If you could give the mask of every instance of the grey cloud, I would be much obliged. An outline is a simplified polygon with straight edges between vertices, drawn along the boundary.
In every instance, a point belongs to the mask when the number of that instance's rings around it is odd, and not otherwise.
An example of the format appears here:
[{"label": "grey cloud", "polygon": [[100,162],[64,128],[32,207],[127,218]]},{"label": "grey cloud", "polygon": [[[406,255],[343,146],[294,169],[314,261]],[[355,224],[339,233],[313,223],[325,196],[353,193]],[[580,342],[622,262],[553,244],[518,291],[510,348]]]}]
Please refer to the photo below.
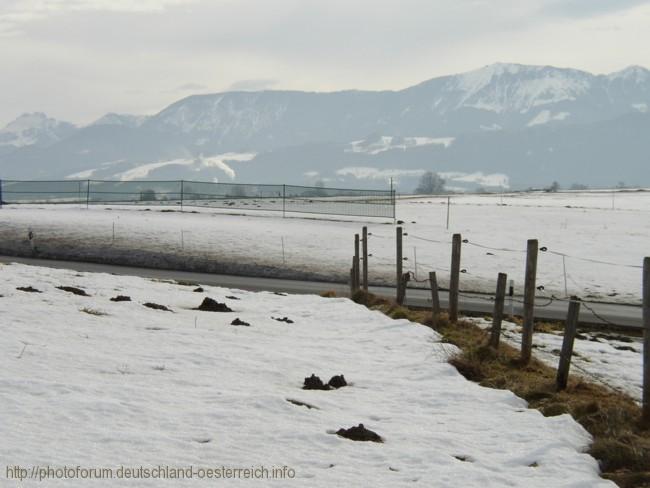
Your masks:
[{"label": "grey cloud", "polygon": [[555,16],[576,18],[589,17],[606,14],[629,9],[641,5],[648,4],[648,0],[557,0],[549,3],[540,9],[543,14]]},{"label": "grey cloud", "polygon": [[256,91],[269,89],[277,85],[279,81],[272,79],[249,79],[247,80],[239,80],[233,83],[229,86],[228,90],[237,91]]}]

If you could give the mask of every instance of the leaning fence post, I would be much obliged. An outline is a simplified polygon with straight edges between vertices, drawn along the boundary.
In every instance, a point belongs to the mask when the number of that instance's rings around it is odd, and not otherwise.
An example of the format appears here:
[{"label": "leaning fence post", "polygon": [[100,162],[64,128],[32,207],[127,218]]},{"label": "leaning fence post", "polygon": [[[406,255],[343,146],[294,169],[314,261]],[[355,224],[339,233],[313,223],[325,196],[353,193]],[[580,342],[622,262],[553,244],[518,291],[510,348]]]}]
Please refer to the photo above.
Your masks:
[{"label": "leaning fence post", "polygon": [[429,279],[431,288],[432,302],[432,325],[434,328],[437,324],[438,317],[440,313],[440,308],[438,287],[436,273],[431,271],[429,274]]},{"label": "leaning fence post", "polygon": [[367,228],[365,225],[362,229],[362,266],[363,288],[366,293],[368,290],[368,235]]},{"label": "leaning fence post", "polygon": [[526,365],[530,362],[532,351],[532,342],[534,322],[534,308],[536,284],[536,276],[538,249],[538,242],[535,238],[527,241],[527,250],[525,280],[523,318],[524,318],[522,335],[521,358],[522,364]]},{"label": "leaning fence post", "polygon": [[402,226],[396,228],[396,268],[397,298],[399,302],[401,284],[403,267],[402,244]]},{"label": "leaning fence post", "polygon": [[644,422],[650,422],[650,256],[643,259],[643,418]]},{"label": "leaning fence post", "polygon": [[503,273],[499,273],[498,276],[496,293],[494,306],[492,327],[489,345],[498,350],[500,339],[504,305],[507,279],[507,274]]},{"label": "leaning fence post", "polygon": [[567,385],[570,366],[579,313],[580,307],[580,303],[577,297],[572,296],[570,302],[566,321],[563,341],[559,363],[556,380],[556,386],[558,391],[566,389]]},{"label": "leaning fence post", "polygon": [[460,272],[461,248],[461,234],[454,234],[452,240],[451,274],[450,277],[449,304],[449,320],[453,323],[457,322],[458,316],[459,284]]}]

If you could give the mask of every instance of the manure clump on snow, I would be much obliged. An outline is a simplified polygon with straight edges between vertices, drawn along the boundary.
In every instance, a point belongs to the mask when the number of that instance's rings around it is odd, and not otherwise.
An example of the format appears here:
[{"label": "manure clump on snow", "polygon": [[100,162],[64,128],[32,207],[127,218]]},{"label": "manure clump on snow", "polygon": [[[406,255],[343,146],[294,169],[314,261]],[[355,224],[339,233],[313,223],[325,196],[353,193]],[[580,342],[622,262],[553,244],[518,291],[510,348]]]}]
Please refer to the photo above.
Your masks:
[{"label": "manure clump on snow", "polygon": [[59,286],[55,288],[80,296],[89,296],[86,292],[85,290],[76,287],[68,286]]},{"label": "manure clump on snow", "polygon": [[17,287],[16,289],[20,291],[35,293],[42,293],[41,291],[37,289],[32,287],[33,286],[30,286],[26,287]]},{"label": "manure clump on snow", "polygon": [[355,441],[367,441],[380,443],[384,442],[383,438],[376,433],[370,430],[365,428],[363,424],[359,424],[358,426],[347,429],[340,428],[336,433],[336,434],[342,437]]},{"label": "manure clump on snow", "polygon": [[294,322],[294,321],[285,316],[286,317],[281,318],[271,317],[274,321],[275,320],[279,322],[282,322],[290,324],[293,324]]},{"label": "manure clump on snow", "polygon": [[320,378],[313,373],[311,376],[304,379],[304,383],[302,388],[305,390],[329,390],[329,386],[324,384]]},{"label": "manure clump on snow", "polygon": [[197,310],[215,312],[233,312],[233,310],[228,307],[225,303],[221,303],[211,298],[206,297],[202,302],[196,309]]},{"label": "manure clump on snow", "polygon": [[238,318],[235,318],[231,323],[231,325],[236,326],[250,326],[250,323],[243,321]]},{"label": "manure clump on snow", "polygon": [[155,310],[159,310],[172,312],[172,310],[167,307],[166,306],[150,302],[147,302],[143,304],[145,307],[150,308]]},{"label": "manure clump on snow", "polygon": [[340,375],[336,375],[331,378],[328,383],[328,387],[329,386],[334,389],[337,389],[348,385],[343,375],[342,374]]},{"label": "manure clump on snow", "polygon": [[128,296],[123,295],[120,295],[110,298],[110,301],[117,302],[122,302],[131,301],[131,298]]}]

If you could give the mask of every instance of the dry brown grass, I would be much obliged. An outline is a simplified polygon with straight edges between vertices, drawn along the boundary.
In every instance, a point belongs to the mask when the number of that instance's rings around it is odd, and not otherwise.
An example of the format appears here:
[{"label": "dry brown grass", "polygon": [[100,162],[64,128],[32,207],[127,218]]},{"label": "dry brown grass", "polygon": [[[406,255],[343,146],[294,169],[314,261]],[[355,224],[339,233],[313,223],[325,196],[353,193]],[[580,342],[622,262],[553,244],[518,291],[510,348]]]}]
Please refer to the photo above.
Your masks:
[{"label": "dry brown grass", "polygon": [[[488,346],[488,332],[467,321],[460,320],[455,325],[449,322],[447,315],[443,313],[437,318],[435,330],[442,335],[442,340],[457,346],[462,351],[449,360],[463,376],[486,387],[508,389],[529,402],[529,407],[537,409],[547,416],[569,413],[594,437],[589,453],[599,461],[603,477],[615,481],[621,488],[650,487],[650,427],[641,423],[641,410],[635,401],[628,396],[571,375],[566,391],[557,392],[555,384],[555,370],[535,359],[525,366],[519,361],[519,351],[507,344],[501,344],[498,352]],[[393,318],[404,318],[431,326],[431,313],[423,310],[411,310],[392,301],[359,291],[351,298],[356,302],[380,311]],[[536,330],[548,332],[558,330],[558,323],[541,323],[536,325]]]}]

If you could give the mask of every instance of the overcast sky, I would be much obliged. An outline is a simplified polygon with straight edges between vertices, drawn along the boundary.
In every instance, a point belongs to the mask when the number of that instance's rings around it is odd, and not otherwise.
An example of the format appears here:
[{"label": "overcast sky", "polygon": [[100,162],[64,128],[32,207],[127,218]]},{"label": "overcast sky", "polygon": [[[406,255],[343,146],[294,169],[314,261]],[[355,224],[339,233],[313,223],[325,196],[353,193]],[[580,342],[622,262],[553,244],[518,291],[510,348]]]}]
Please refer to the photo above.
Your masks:
[{"label": "overcast sky", "polygon": [[23,112],[44,111],[50,116],[80,124],[88,123],[107,112],[150,114],[187,95],[239,89],[293,89],[318,91],[346,89],[400,89],[436,76],[470,70],[498,61],[573,67],[597,73],[612,72],[633,64],[650,67],[650,1],[618,0],[133,0],[0,0],[0,128]]}]

